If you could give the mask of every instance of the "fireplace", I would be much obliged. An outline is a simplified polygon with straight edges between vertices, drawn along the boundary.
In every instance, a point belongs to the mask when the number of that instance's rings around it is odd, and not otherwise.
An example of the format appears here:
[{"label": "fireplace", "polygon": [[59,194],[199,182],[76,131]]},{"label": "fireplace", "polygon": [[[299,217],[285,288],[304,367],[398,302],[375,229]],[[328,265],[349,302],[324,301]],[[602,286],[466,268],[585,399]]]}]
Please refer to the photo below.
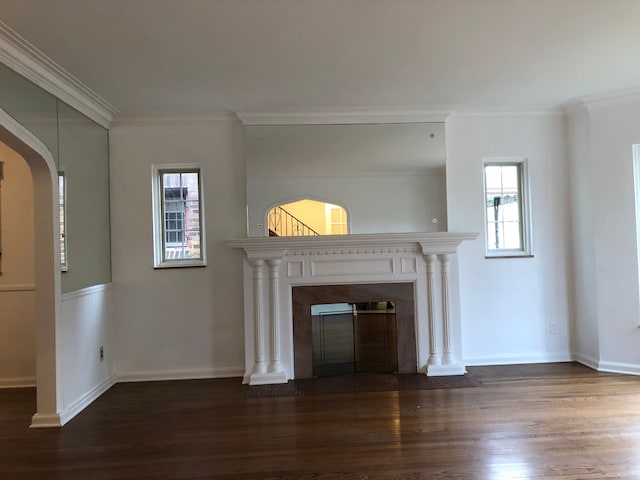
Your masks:
[{"label": "fireplace", "polygon": [[[310,378],[314,376],[313,367],[313,329],[311,305],[320,304],[390,302],[394,304],[393,314],[395,330],[394,347],[395,361],[398,373],[413,373],[417,371],[415,324],[414,286],[410,283],[383,283],[379,284],[354,284],[307,286],[298,286],[292,288],[294,368],[294,378]],[[375,363],[371,357],[363,359],[364,362]],[[372,365],[368,370],[372,373],[377,367]]]},{"label": "fireplace", "polygon": [[[315,304],[311,306],[311,333],[313,377],[379,373],[383,374],[398,373],[398,353],[396,308],[395,301],[383,301],[348,303]],[[296,317],[294,312],[294,360],[300,356],[300,349],[296,342]],[[297,368],[294,373],[297,378],[302,378],[301,374]]]},{"label": "fireplace", "polygon": [[398,372],[423,372],[429,375],[450,375],[465,374],[462,351],[456,250],[461,241],[477,238],[475,233],[436,232],[399,234],[364,234],[316,237],[271,237],[249,238],[231,242],[229,246],[244,249],[246,256],[244,264],[245,368],[244,382],[252,384],[284,383],[293,378],[307,378],[313,375],[311,324],[311,304],[391,301],[396,303]]}]

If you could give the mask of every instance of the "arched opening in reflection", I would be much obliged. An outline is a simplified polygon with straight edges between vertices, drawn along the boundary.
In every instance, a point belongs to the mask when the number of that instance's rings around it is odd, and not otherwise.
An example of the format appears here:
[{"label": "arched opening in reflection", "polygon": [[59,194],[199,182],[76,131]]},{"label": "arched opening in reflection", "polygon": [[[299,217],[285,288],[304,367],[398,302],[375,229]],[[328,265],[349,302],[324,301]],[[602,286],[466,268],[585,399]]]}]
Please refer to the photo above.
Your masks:
[{"label": "arched opening in reflection", "polygon": [[275,206],[267,214],[269,236],[307,236],[349,234],[347,212],[344,207],[330,203],[308,199],[303,199],[297,201]]}]

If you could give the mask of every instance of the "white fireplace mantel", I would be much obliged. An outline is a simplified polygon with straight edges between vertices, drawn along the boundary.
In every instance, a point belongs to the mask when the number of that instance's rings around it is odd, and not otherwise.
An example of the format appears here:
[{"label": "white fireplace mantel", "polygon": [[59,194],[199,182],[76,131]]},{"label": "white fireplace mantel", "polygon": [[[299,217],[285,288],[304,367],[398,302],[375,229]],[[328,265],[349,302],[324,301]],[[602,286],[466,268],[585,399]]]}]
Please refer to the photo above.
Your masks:
[{"label": "white fireplace mantel", "polygon": [[[457,249],[461,241],[477,239],[478,233],[435,232],[431,233],[358,234],[334,236],[294,237],[258,237],[235,240],[229,243],[230,247],[243,249],[247,255],[244,264],[245,317],[245,383],[256,384],[283,383],[294,377],[292,290],[295,286],[406,282],[414,284],[417,364],[416,369],[430,375],[456,375],[465,373],[465,366],[461,363],[462,353],[459,310],[459,290],[457,274]],[[411,345],[398,348],[415,348]]]}]

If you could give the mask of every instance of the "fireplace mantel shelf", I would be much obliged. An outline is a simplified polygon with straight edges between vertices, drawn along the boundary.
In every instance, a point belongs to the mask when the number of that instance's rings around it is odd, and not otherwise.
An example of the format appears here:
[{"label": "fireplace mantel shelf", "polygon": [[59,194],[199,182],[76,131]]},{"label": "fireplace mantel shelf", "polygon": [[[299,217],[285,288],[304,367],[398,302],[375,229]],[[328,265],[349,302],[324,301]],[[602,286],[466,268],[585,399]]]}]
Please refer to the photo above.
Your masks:
[{"label": "fireplace mantel shelf", "polygon": [[244,381],[251,384],[282,383],[295,377],[294,360],[292,289],[297,286],[360,284],[373,284],[412,283],[415,297],[415,346],[402,345],[402,348],[415,348],[417,354],[416,369],[430,375],[456,375],[464,373],[460,327],[456,253],[460,242],[477,239],[478,233],[431,232],[411,233],[357,234],[332,236],[294,237],[255,237],[235,240],[228,243],[229,247],[242,249],[247,256],[244,263],[245,317],[245,352],[246,370]]},{"label": "fireplace mantel shelf", "polygon": [[414,248],[420,245],[423,254],[455,253],[459,244],[463,241],[476,239],[479,233],[435,232],[414,232],[408,233],[352,234],[345,235],[294,237],[253,237],[231,241],[228,245],[233,248],[241,248],[246,252],[249,259],[258,258],[282,258],[293,250],[342,250],[347,249],[353,252],[360,251],[364,253],[369,249],[385,249]]}]

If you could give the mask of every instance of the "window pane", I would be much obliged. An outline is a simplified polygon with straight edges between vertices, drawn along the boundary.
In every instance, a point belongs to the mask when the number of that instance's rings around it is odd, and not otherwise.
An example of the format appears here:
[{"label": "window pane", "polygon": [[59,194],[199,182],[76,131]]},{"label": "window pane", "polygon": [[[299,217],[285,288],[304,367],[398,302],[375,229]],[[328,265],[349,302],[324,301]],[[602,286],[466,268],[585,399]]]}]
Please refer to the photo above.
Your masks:
[{"label": "window pane", "polygon": [[500,194],[502,185],[501,176],[501,166],[491,166],[489,165],[485,167],[486,185],[488,195],[489,194]]},{"label": "window pane", "polygon": [[521,248],[520,235],[520,227],[519,223],[515,222],[504,222],[504,248],[509,249],[517,249]]},{"label": "window pane", "polygon": [[518,187],[518,166],[514,165],[507,165],[501,167],[502,175],[502,185],[503,193],[508,194],[512,194],[517,193]]},{"label": "window pane", "polygon": [[503,196],[502,216],[501,220],[508,221],[513,221],[518,222],[520,219],[520,210],[518,196],[516,195],[509,196]]}]

